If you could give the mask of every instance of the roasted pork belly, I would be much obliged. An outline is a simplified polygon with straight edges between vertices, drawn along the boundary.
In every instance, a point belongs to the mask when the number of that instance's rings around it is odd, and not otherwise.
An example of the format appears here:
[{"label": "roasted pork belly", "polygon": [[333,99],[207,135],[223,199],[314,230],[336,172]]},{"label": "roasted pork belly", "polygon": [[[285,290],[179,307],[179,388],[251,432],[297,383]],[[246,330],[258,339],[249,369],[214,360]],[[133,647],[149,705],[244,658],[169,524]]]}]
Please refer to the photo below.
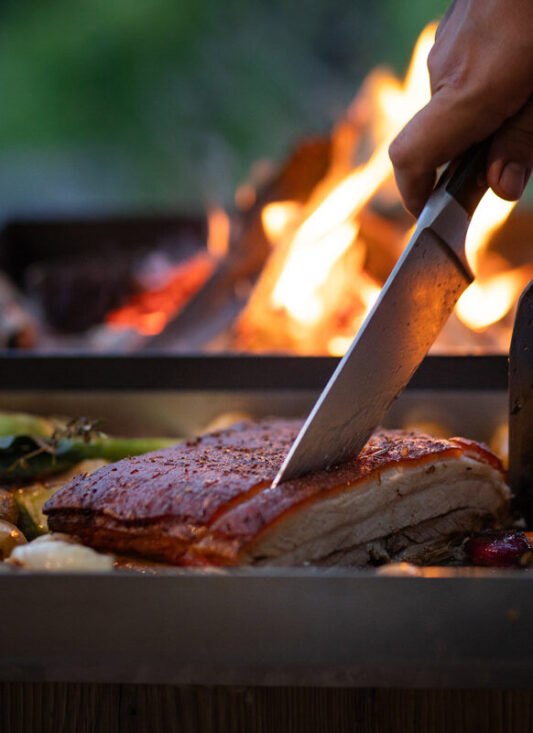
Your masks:
[{"label": "roasted pork belly", "polygon": [[76,479],[55,494],[45,505],[50,529],[76,535],[86,544],[101,549],[184,565],[275,565],[334,564],[365,565],[400,559],[416,562],[438,562],[447,560],[464,535],[488,526],[498,526],[508,513],[510,496],[501,462],[485,446],[460,438],[444,440],[405,431],[378,430],[356,459],[330,470],[318,472],[271,488],[271,483],[300,426],[300,421],[270,420],[261,422],[244,421],[231,428],[197,438],[168,449],[123,460]]}]

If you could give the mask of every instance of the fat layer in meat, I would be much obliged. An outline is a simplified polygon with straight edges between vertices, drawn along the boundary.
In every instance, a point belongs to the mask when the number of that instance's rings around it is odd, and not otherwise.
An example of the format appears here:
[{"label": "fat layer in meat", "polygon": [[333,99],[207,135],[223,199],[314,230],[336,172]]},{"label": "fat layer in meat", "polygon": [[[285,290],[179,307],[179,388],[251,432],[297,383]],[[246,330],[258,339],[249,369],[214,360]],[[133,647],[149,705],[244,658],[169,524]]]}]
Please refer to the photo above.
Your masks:
[{"label": "fat layer in meat", "polygon": [[271,420],[260,422],[245,421],[229,429],[194,439],[169,449],[119,461],[88,476],[77,477],[48,501],[45,507],[51,529],[74,534],[93,547],[183,565],[221,565],[266,564],[271,565],[340,564],[366,565],[390,559],[425,561],[442,560],[466,533],[488,526],[497,526],[508,510],[510,496],[501,462],[483,445],[460,438],[444,440],[417,433],[378,430],[357,458],[329,471],[321,471],[271,488],[271,483],[300,426],[300,421]]}]

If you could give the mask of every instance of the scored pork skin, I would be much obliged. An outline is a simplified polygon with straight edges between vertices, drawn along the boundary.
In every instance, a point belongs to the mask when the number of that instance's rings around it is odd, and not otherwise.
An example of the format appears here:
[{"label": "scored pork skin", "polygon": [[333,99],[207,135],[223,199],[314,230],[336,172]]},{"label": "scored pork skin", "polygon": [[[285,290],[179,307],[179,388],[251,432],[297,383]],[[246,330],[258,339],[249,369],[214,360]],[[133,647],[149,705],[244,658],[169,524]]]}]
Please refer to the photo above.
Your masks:
[{"label": "scored pork skin", "polygon": [[[402,431],[377,431],[357,459],[331,470],[269,487],[300,426],[300,421],[272,420],[262,422],[244,422],[220,432],[198,438],[172,448],[120,461],[86,477],[80,476],[52,497],[45,506],[51,530],[75,534],[92,547],[124,553],[133,553],[176,564],[289,564],[341,562],[368,563],[374,559],[368,548],[379,539],[390,538],[387,547],[398,545],[398,534],[410,530],[422,546],[436,534],[444,536],[492,525],[508,510],[509,492],[501,463],[486,447],[463,439],[442,440]],[[456,515],[461,522],[450,521]]]},{"label": "scored pork skin", "polygon": [[271,482],[298,432],[301,422],[292,420],[276,420],[253,423],[245,421],[225,430],[194,438],[170,448],[122,460],[88,476],[79,476],[54,495],[44,507],[50,529],[75,534],[91,546],[116,552],[135,553],[146,557],[177,564],[190,544],[206,533],[208,527],[220,513]]}]

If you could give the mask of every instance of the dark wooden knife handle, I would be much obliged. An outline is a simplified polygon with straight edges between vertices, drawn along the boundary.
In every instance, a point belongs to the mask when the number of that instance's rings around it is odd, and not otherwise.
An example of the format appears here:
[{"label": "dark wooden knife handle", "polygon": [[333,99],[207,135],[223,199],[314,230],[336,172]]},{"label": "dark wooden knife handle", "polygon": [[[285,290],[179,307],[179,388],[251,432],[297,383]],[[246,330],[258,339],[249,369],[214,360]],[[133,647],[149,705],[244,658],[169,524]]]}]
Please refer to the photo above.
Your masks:
[{"label": "dark wooden knife handle", "polygon": [[448,193],[453,196],[471,217],[488,188],[486,177],[487,158],[491,140],[488,139],[471,147],[458,161],[451,166],[451,174],[445,186]]}]

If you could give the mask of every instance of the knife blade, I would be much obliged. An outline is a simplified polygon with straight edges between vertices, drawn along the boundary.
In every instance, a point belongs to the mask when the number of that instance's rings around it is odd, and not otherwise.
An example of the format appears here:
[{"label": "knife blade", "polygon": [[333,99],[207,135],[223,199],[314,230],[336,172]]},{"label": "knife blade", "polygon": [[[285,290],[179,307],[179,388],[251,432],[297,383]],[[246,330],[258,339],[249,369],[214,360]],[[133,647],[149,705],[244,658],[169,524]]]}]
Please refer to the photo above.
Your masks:
[{"label": "knife blade", "polygon": [[420,215],[412,237],[384,286],[379,297],[310,413],[284,461],[272,485],[321,469],[326,469],[357,456],[373,432],[383,419],[391,404],[407,384],[438,335],[460,296],[473,279],[465,251],[465,239],[470,220],[487,188],[485,177],[486,159],[489,141],[472,147],[458,163],[449,165],[442,175],[437,186]]}]

